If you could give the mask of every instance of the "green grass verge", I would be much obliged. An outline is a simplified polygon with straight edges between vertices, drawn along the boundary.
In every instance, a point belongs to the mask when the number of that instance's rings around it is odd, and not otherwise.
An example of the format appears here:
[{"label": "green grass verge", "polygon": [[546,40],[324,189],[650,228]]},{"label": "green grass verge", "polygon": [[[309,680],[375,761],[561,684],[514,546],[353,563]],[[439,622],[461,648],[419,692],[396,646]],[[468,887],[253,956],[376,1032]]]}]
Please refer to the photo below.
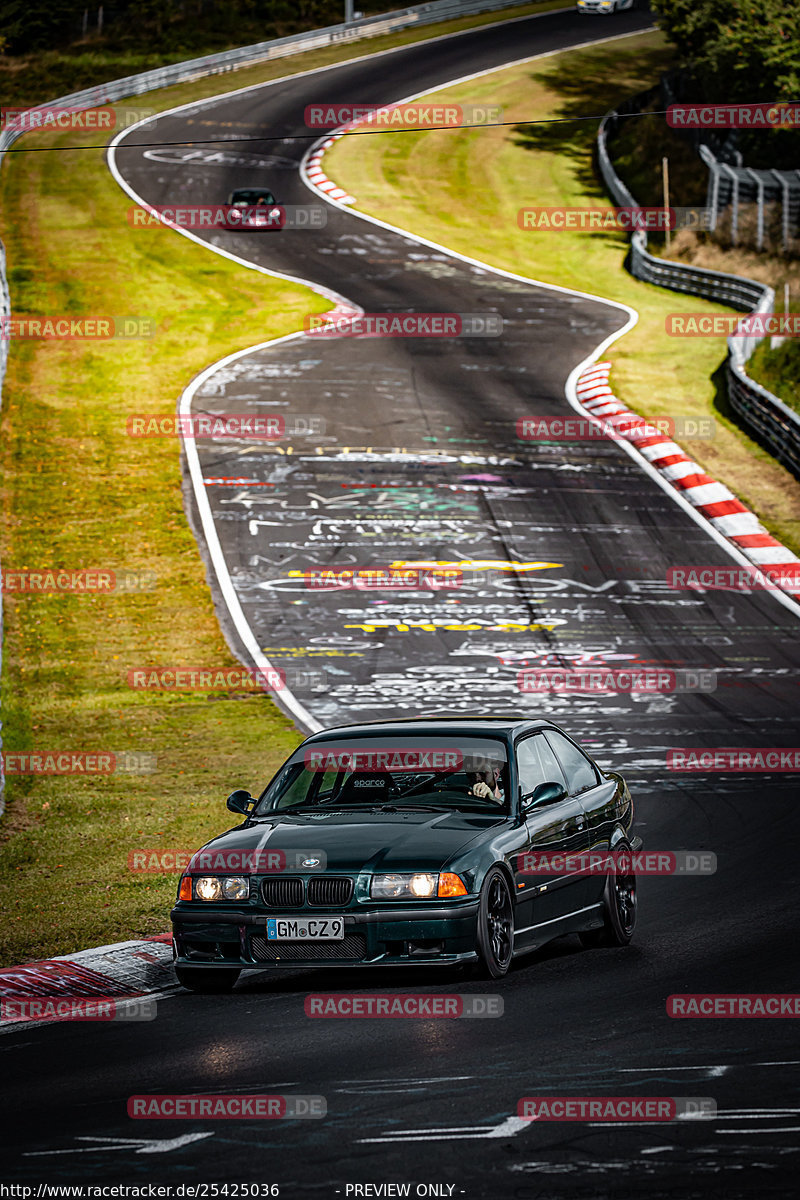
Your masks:
[{"label": "green grass verge", "polygon": [[357,199],[356,208],[488,263],[547,282],[595,293],[632,305],[640,314],[638,325],[611,349],[613,387],[622,401],[646,417],[716,417],[716,436],[686,441],[685,451],[757,512],[769,531],[800,553],[800,484],[742,431],[729,416],[720,367],[725,358],[725,339],[675,339],[665,333],[665,317],[671,312],[724,312],[721,306],[640,283],[622,268],[628,242],[624,234],[553,232],[519,229],[516,215],[524,205],[592,205],[609,203],[591,163],[596,122],[535,123],[607,111],[614,103],[651,85],[671,62],[671,52],[660,34],[645,34],[508,68],[435,94],[452,102],[500,104],[513,127],[342,138],[325,157],[325,171]]},{"label": "green grass verge", "polygon": [[[308,290],[241,269],[161,228],[131,235],[124,218],[129,202],[107,173],[101,151],[47,154],[9,154],[0,177],[0,210],[15,312],[146,315],[157,324],[156,338],[125,343],[14,343],[4,393],[0,456],[4,520],[0,556],[6,567],[85,566],[152,569],[159,579],[153,592],[123,596],[6,596],[2,684],[5,750],[140,751],[157,756],[155,775],[92,777],[8,777],[6,813],[0,821],[0,906],[4,919],[2,965],[165,930],[176,878],[133,874],[126,868],[129,851],[153,846],[193,848],[229,824],[223,797],[233,785],[258,786],[301,737],[267,698],[133,693],[123,681],[127,666],[143,663],[230,666],[233,662],[219,631],[197,548],[183,515],[178,449],[174,442],[135,442],[123,434],[127,412],[173,412],[177,396],[193,374],[226,353],[298,327],[304,314],[326,306]],[[161,111],[178,104],[498,18],[486,16],[315,52],[138,97],[134,105]],[[602,260],[609,274],[618,272],[618,241]],[[523,6],[506,16],[561,4]],[[47,144],[29,135],[18,147]],[[23,102],[53,97],[52,88]]]},{"label": "green grass verge", "polygon": [[770,339],[764,338],[749,359],[746,367],[748,375],[781,399],[786,404],[800,414],[800,343],[788,339],[774,349],[770,348]]},{"label": "green grass verge", "polygon": [[[186,42],[171,37],[169,47],[111,46],[90,42],[69,47],[66,51],[49,50],[20,56],[0,56],[0,90],[5,106],[33,105],[114,79],[122,78],[173,63],[260,42],[295,30],[272,30],[261,22],[235,22],[235,39],[229,40],[215,34],[204,37],[199,33]],[[344,46],[340,45],[278,61],[274,74],[279,75],[396,46],[407,45],[445,33],[456,32],[519,16],[568,7],[564,0],[540,0],[507,9],[404,30],[399,33],[355,41]],[[232,78],[237,81],[246,74],[242,71],[220,77],[219,91],[230,90]],[[201,83],[200,95],[211,94],[206,83]],[[138,99],[145,106],[152,97],[148,94]],[[302,66],[285,65],[300,62]]]},{"label": "green grass verge", "polygon": [[259,786],[299,740],[298,732],[266,696],[137,693],[127,687],[126,670],[139,664],[234,665],[214,616],[200,555],[183,513],[178,443],[169,439],[132,439],[124,432],[127,413],[173,413],[179,392],[196,372],[226,353],[300,327],[305,312],[325,310],[327,302],[306,289],[245,270],[162,228],[131,233],[124,218],[129,201],[113,181],[100,154],[52,153],[16,157],[2,173],[3,216],[14,310],[19,313],[148,315],[157,330],[155,337],[105,342],[18,342],[13,345],[4,393],[2,454],[4,525],[2,559],[5,568],[105,566],[114,569],[151,569],[158,579],[153,591],[123,595],[6,595],[2,695],[4,750],[143,751],[157,756],[153,775],[7,777],[7,812],[0,824],[0,905],[4,912],[3,956],[6,963],[165,930],[175,879],[134,875],[126,868],[128,851],[142,846],[195,847],[229,823],[223,804],[229,785]]},{"label": "green grass verge", "polygon": [[[328,305],[311,291],[241,268],[163,228],[131,233],[124,215],[131,202],[110,177],[101,151],[60,151],[53,153],[8,153],[0,177],[0,231],[6,247],[14,313],[140,315],[155,321],[157,337],[127,342],[18,342],[13,345],[3,394],[1,459],[4,526],[0,539],[0,561],[8,568],[97,566],[154,570],[159,580],[154,591],[124,596],[5,596],[2,683],[3,744],[6,752],[40,750],[155,754],[158,768],[153,775],[8,777],[0,832],[0,909],[5,917],[1,965],[165,931],[177,877],[133,874],[127,866],[129,852],[143,847],[194,848],[232,823],[223,799],[235,784],[258,788],[300,740],[300,734],[266,696],[141,693],[126,687],[125,669],[138,665],[234,666],[217,623],[197,546],[184,518],[177,442],[126,438],[126,413],[173,413],[177,397],[194,374],[229,352],[301,328],[305,313],[323,311]],[[190,101],[499,19],[498,13],[312,52],[136,97],[130,106],[161,111]],[[140,66],[94,62],[80,78],[42,80],[34,94],[15,92],[5,98],[30,103]],[[73,144],[75,135],[34,135],[16,142],[15,149]],[[502,17],[564,5],[523,5]]]},{"label": "green grass verge", "polygon": [[[140,664],[233,665],[213,612],[201,559],[183,513],[177,442],[126,438],[125,414],[170,412],[191,376],[226,353],[301,327],[304,314],[327,307],[315,293],[235,266],[163,228],[131,234],[124,217],[129,201],[107,172],[102,151],[8,154],[0,179],[2,222],[15,313],[147,315],[158,328],[154,339],[106,343],[14,343],[5,384],[0,455],[4,521],[0,557],[7,568],[102,566],[154,570],[159,580],[153,592],[123,596],[6,596],[2,692],[4,749],[14,750],[133,751],[156,755],[157,771],[150,775],[8,777],[0,837],[0,909],[4,913],[3,964],[164,931],[175,890],[175,877],[133,874],[127,866],[129,852],[142,847],[194,848],[230,823],[221,801],[234,784],[258,787],[301,738],[266,696],[178,695],[132,692],[125,683],[126,668]],[[160,111],[196,99],[485,22],[489,16],[305,54],[141,96],[134,104]],[[40,90],[7,96],[28,103],[144,65],[94,62],[81,77],[43,82]],[[28,134],[16,147],[63,146],[75,138]],[[522,5],[520,13],[554,5]]]}]

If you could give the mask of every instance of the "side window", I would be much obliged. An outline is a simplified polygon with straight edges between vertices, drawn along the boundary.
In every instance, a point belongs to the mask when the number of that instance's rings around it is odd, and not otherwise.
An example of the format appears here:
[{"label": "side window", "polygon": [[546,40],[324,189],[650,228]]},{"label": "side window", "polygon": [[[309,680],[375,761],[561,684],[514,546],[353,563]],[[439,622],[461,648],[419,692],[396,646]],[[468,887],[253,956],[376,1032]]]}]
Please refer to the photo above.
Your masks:
[{"label": "side window", "polygon": [[566,784],[563,773],[551,749],[542,735],[535,735],[522,740],[516,748],[518,766],[522,795],[526,795],[533,791],[539,784],[546,782],[558,782],[566,789]]},{"label": "side window", "polygon": [[575,795],[597,785],[599,781],[594,766],[581,750],[571,742],[562,734],[556,731],[548,730],[545,736],[557,754],[566,775],[570,795]]},{"label": "side window", "polygon": [[[309,773],[302,769],[303,764],[294,764],[286,771],[287,777],[290,772],[297,771],[294,779],[283,781],[284,789],[275,807],[280,810],[291,807],[296,804],[302,803],[306,798],[309,788]],[[299,765],[301,769],[297,770]]]}]

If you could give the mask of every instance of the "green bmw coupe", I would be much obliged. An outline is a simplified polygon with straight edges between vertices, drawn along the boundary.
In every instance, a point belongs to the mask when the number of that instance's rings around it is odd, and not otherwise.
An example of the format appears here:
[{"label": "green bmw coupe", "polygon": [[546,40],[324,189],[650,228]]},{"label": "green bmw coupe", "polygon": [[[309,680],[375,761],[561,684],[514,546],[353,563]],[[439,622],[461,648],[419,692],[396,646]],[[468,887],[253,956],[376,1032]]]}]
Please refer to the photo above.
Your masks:
[{"label": "green bmw coupe", "polygon": [[230,990],[243,970],[334,967],[473,964],[490,978],[505,976],[513,959],[563,934],[577,933],[585,945],[626,945],[632,938],[636,917],[636,884],[630,854],[642,845],[631,833],[634,805],[623,777],[602,769],[569,736],[548,721],[498,717],[397,720],[333,728],[313,734],[300,745],[256,799],[244,790],[233,791],[226,804],[245,820],[197,851],[182,877],[172,917],[176,973],[182,985],[196,991]]}]

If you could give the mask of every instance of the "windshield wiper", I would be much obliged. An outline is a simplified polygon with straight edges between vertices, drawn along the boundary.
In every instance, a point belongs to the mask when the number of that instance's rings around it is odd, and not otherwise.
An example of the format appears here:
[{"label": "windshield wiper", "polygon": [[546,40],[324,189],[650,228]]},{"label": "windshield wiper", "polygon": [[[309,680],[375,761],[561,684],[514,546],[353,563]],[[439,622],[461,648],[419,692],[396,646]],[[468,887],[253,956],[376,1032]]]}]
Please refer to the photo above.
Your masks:
[{"label": "windshield wiper", "polygon": [[317,812],[319,811],[330,812],[342,809],[365,809],[374,810],[377,805],[373,802],[364,800],[347,802],[327,801],[320,803],[310,803],[291,806],[283,809],[275,810],[274,815],[289,815],[296,812],[305,811]]},{"label": "windshield wiper", "polygon": [[397,803],[391,802],[379,807],[378,811],[396,812],[401,809],[440,812],[448,811],[444,806],[439,806],[411,803],[404,803],[401,801]]}]

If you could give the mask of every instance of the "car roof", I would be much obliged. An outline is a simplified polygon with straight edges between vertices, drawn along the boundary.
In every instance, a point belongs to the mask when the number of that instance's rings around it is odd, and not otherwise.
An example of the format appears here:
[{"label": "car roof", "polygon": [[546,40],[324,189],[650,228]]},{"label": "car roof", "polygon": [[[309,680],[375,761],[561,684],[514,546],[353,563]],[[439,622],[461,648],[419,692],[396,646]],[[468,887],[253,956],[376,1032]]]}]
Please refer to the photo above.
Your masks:
[{"label": "car roof", "polygon": [[367,735],[384,734],[388,736],[403,736],[415,730],[428,734],[459,733],[466,735],[485,735],[490,734],[513,738],[524,731],[531,731],[541,728],[553,728],[553,722],[539,718],[524,718],[517,715],[479,715],[473,716],[461,714],[449,716],[394,718],[387,720],[337,726],[318,731],[307,740],[324,740],[329,738],[358,735],[362,732]]}]

